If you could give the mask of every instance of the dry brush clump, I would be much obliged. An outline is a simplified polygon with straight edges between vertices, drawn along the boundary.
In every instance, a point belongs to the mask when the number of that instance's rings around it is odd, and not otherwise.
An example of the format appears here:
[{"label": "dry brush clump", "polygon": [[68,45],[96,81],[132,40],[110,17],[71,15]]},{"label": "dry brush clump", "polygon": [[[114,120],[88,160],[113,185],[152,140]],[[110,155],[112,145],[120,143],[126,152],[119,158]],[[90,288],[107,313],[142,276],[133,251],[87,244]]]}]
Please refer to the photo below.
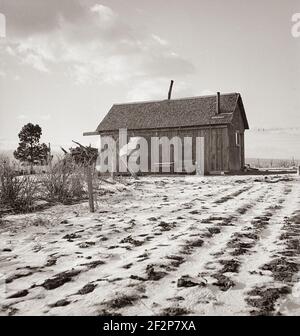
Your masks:
[{"label": "dry brush clump", "polygon": [[7,160],[0,160],[0,210],[4,211],[25,212],[30,212],[36,209],[41,200],[50,203],[55,203],[59,202],[64,204],[68,204],[86,199],[87,197],[85,170],[84,166],[75,161],[70,155],[58,160],[46,173],[39,175],[20,176],[19,170]]},{"label": "dry brush clump", "polygon": [[37,195],[37,190],[38,186],[36,178],[31,176],[19,176],[12,166],[8,162],[2,161],[0,164],[0,199],[2,208],[8,208],[18,212],[28,212],[33,210]]},{"label": "dry brush clump", "polygon": [[61,202],[65,204],[83,199],[86,195],[84,169],[82,165],[78,165],[71,157],[67,157],[58,160],[49,170],[49,171],[42,176],[41,181],[42,190],[42,194],[47,201],[54,202]]}]

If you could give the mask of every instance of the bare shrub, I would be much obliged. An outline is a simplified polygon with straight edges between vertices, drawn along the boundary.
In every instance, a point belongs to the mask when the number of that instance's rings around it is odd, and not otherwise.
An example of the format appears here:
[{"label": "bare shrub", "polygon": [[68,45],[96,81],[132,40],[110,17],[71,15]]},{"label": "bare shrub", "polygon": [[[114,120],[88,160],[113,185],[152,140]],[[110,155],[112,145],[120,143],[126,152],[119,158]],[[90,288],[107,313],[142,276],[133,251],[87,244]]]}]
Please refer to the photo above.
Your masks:
[{"label": "bare shrub", "polygon": [[82,199],[84,197],[85,193],[84,175],[83,168],[75,163],[71,157],[66,157],[57,161],[49,171],[42,178],[41,182],[43,191],[42,192],[47,200],[53,202],[57,201],[65,204],[74,201]]},{"label": "bare shrub", "polygon": [[0,165],[0,198],[2,206],[7,207],[19,212],[27,212],[32,210],[36,199],[37,191],[37,182],[35,178],[28,176],[24,177],[20,177],[9,163],[3,161]]}]

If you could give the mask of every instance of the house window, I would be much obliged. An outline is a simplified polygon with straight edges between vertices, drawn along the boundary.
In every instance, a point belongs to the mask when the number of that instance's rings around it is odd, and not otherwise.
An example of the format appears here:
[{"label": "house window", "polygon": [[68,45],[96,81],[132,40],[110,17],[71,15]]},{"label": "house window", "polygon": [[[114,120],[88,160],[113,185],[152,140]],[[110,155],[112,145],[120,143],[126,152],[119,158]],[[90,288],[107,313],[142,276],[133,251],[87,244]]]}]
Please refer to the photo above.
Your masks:
[{"label": "house window", "polygon": [[239,131],[236,131],[236,146],[240,147],[241,143],[241,135]]}]

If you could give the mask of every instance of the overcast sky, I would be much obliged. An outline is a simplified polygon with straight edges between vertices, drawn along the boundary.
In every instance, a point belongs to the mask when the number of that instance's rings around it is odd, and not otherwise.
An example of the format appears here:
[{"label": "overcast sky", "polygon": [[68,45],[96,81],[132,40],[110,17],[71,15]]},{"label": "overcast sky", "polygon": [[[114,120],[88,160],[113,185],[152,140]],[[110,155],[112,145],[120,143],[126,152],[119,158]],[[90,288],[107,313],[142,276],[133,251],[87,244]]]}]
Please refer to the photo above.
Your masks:
[{"label": "overcast sky", "polygon": [[[253,130],[246,135],[247,157],[300,158],[300,39],[292,36],[292,15],[300,11],[299,0],[150,0],[0,0],[0,12],[6,16],[7,28],[7,38],[0,38],[0,149],[15,148],[18,140],[17,133],[26,122],[39,123],[43,129],[43,139],[54,147],[71,145],[71,140],[77,140],[87,144],[95,142],[95,138],[82,138],[83,131],[94,131],[112,104],[129,101],[166,98],[170,79],[175,79],[173,98],[220,92],[241,92],[250,126]],[[256,132],[256,128],[282,128],[265,132]]]}]

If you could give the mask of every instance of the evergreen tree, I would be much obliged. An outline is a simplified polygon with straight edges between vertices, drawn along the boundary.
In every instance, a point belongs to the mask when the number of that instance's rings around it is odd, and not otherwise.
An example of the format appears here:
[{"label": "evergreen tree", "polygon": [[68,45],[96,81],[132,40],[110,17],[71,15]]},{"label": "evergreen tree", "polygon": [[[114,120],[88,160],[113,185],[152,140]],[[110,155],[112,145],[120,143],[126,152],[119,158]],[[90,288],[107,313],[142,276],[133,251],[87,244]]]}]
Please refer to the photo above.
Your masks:
[{"label": "evergreen tree", "polygon": [[14,157],[22,162],[29,162],[31,169],[31,174],[33,171],[33,164],[40,164],[43,162],[47,161],[48,156],[49,152],[49,149],[45,143],[40,144],[40,140],[42,133],[42,128],[38,125],[34,125],[31,123],[29,123],[23,127],[18,136],[20,141],[17,149],[14,153]]}]

